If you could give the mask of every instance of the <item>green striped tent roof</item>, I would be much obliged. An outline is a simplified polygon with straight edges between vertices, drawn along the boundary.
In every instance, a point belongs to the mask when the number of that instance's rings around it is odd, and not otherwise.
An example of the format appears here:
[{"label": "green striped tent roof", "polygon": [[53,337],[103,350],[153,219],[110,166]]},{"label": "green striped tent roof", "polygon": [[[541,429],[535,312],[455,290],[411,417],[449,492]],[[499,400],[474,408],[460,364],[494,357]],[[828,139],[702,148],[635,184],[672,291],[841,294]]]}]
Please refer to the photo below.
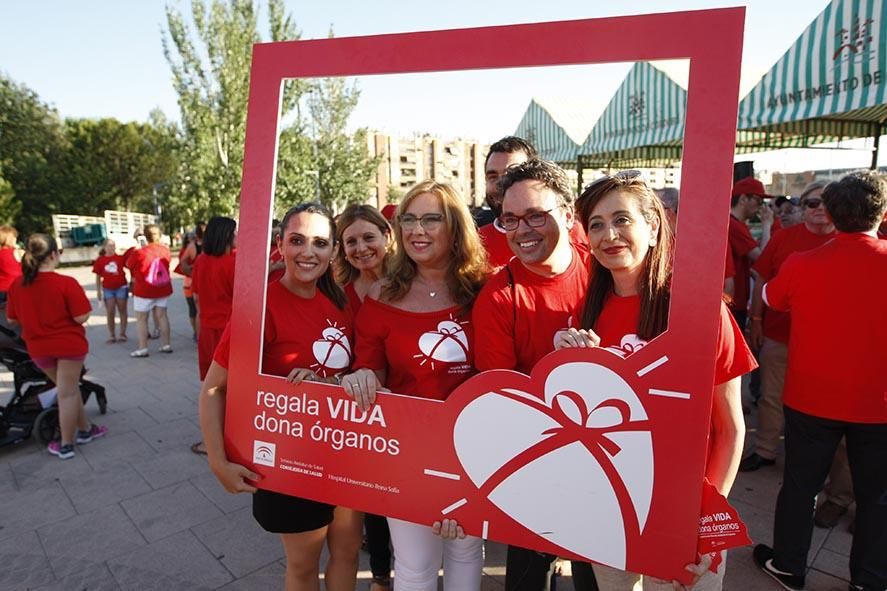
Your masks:
[{"label": "green striped tent roof", "polygon": [[807,28],[794,44],[740,103],[738,124],[737,151],[744,152],[756,150],[806,146],[848,138],[867,137],[879,132],[887,117],[885,94],[887,90],[887,47],[887,20],[883,0],[833,0]]},{"label": "green striped tent roof", "polygon": [[[542,105],[539,99],[533,98],[528,106],[515,132],[516,136],[524,138],[532,143],[541,157],[559,163],[575,162],[579,149],[578,143],[571,138],[564,125],[557,122],[551,112],[550,107]],[[560,118],[565,116],[559,113]],[[561,112],[567,112],[563,108]]]},{"label": "green striped tent roof", "polygon": [[582,162],[588,168],[609,167],[618,168],[641,167],[664,167],[673,165],[680,158],[684,129],[687,92],[667,75],[647,62],[638,62],[632,67],[582,146]]}]

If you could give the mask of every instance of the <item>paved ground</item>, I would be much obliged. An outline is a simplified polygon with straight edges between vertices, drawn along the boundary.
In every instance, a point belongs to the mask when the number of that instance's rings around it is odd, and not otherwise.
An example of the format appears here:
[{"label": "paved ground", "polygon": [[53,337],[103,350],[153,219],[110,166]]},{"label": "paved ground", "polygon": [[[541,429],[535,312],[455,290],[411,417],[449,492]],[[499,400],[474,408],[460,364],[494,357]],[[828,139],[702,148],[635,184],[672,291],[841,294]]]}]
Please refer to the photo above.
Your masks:
[{"label": "paved ground", "polygon": [[[62,463],[33,441],[0,450],[0,590],[184,590],[223,589],[227,591],[283,589],[283,551],[277,537],[261,530],[252,519],[247,495],[228,496],[217,484],[204,459],[189,452],[189,445],[199,439],[196,401],[198,390],[196,354],[178,281],[171,307],[174,353],[134,361],[127,356],[134,347],[135,326],[130,320],[129,343],[108,345],[102,309],[87,324],[91,350],[88,362],[90,377],[107,387],[110,412],[99,419],[96,404],[90,403],[88,413],[111,429],[107,438],[79,448],[76,458]],[[781,465],[739,477],[731,499],[749,526],[754,540],[770,543],[775,496],[780,485]],[[810,591],[846,591],[849,576],[847,565],[851,539],[845,520],[831,531],[816,529],[807,586]],[[754,568],[748,547],[730,552],[725,588],[734,591],[778,589],[774,583]],[[483,587],[487,591],[503,589],[504,551],[501,545],[489,543]],[[85,267],[64,270],[77,278],[94,293],[93,277]],[[368,557],[361,553],[360,591],[369,585]],[[11,389],[11,374],[0,374],[0,400],[5,401]],[[573,591],[568,575],[559,578],[558,590]]]}]

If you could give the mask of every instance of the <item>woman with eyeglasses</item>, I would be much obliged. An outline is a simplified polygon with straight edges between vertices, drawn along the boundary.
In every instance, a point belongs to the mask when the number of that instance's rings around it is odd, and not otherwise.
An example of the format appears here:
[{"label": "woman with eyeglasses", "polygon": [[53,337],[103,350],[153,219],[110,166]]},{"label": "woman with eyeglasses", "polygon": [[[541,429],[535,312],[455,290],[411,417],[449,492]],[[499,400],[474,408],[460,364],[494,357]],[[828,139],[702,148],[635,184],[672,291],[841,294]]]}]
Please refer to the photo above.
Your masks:
[{"label": "woman with eyeglasses", "polygon": [[[487,276],[487,260],[469,210],[452,186],[428,180],[418,183],[406,194],[398,208],[394,230],[397,248],[385,277],[371,287],[361,307],[356,323],[355,372],[345,377],[342,385],[364,410],[374,402],[376,393],[382,387],[401,394],[443,400],[459,385],[476,372],[473,365],[473,329],[470,321],[473,302]],[[458,510],[453,517],[428,526],[388,518],[395,556],[395,591],[426,591],[437,588],[437,574],[442,562],[444,567],[444,588],[448,591],[472,591],[480,588],[483,553],[482,539],[466,536],[458,524]]]},{"label": "woman with eyeglasses", "polygon": [[[586,228],[593,256],[585,305],[580,315],[580,327],[561,332],[556,347],[604,347],[623,356],[629,355],[666,330],[669,311],[673,240],[661,203],[640,175],[617,175],[596,181],[587,187],[577,202],[577,216]],[[726,307],[722,304],[716,353],[716,370],[713,390],[711,437],[705,476],[725,498],[729,493],[736,475],[744,438],[744,423],[740,400],[740,377],[755,368],[756,364],[741,332]],[[629,591],[642,576],[595,564],[594,570],[601,591]],[[713,573],[708,569],[717,557],[706,554],[699,563],[686,567],[694,573],[694,589],[721,590],[724,574],[724,560]],[[673,589],[673,582],[643,577],[644,591]]]}]

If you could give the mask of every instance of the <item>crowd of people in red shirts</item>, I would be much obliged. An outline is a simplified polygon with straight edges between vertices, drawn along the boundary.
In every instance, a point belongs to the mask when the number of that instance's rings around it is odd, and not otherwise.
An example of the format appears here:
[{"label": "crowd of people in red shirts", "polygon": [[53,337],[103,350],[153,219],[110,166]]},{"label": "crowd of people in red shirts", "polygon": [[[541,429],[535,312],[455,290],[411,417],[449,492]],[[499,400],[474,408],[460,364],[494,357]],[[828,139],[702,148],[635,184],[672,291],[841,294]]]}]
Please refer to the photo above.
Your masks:
[{"label": "crowd of people in red shirts", "polygon": [[[563,347],[601,347],[625,358],[667,330],[674,240],[680,228],[676,190],[654,191],[636,170],[609,175],[590,183],[577,198],[562,168],[538,158],[532,144],[509,136],[492,145],[485,164],[487,209],[474,216],[452,185],[425,180],[411,188],[388,217],[368,205],[353,205],[337,216],[318,203],[297,204],[276,224],[271,248],[263,334],[262,371],[294,382],[311,381],[340,385],[365,410],[382,390],[442,400],[469,377],[483,370],[510,369],[526,373],[545,355]],[[887,374],[879,367],[886,354],[880,334],[887,317],[881,298],[887,281],[887,242],[878,237],[887,209],[887,182],[877,173],[854,173],[832,183],[811,183],[800,196],[769,205],[763,185],[753,178],[740,179],[733,188],[724,283],[711,396],[711,427],[705,477],[726,497],[739,472],[774,466],[784,431],[784,477],[776,508],[773,545],[755,547],[755,563],[786,588],[802,590],[813,523],[832,523],[855,497],[857,514],[850,564],[851,589],[882,590],[887,584]],[[434,589],[443,563],[445,589],[480,589],[483,541],[465,534],[455,518],[420,525],[258,489],[259,475],[227,458],[223,438],[236,248],[236,221],[217,216],[187,236],[175,271],[184,276],[201,377],[200,420],[204,440],[191,449],[207,455],[212,470],[226,491],[253,493],[253,515],[265,530],[280,534],[286,555],[286,589],[317,589],[321,549],[329,546],[324,585],[332,591],[355,589],[358,553],[365,528],[373,573],[372,591],[390,590],[393,546],[398,591]],[[10,320],[21,322],[31,355],[59,386],[60,408],[65,379],[81,367],[87,348],[82,326],[91,308],[81,288],[52,271],[59,259],[53,240],[32,236],[25,252],[24,275],[7,283]],[[131,357],[148,356],[149,317],[159,330],[161,353],[172,353],[166,309],[172,290],[169,249],[161,244],[159,227],[145,227],[145,245],[118,256],[109,241],[94,266],[99,296],[107,310],[109,342],[126,341],[127,268],[130,272],[139,343]],[[556,557],[511,545],[507,552],[505,588],[509,591],[547,590]],[[671,589],[675,583],[575,561],[572,569],[576,590],[628,590],[641,580],[644,589]],[[71,458],[74,445],[104,434],[66,396],[61,439],[50,452]],[[690,566],[694,589],[722,589],[726,552],[701,556]],[[758,424],[752,450],[742,459],[745,430],[741,394],[743,377],[751,374]],[[46,324],[47,309],[26,293],[49,283],[69,316]],[[423,347],[423,337],[446,326],[447,346]],[[832,489],[814,517],[814,500],[828,480]],[[0,280],[10,258],[0,246]],[[747,223],[754,217],[762,223],[756,239]]]},{"label": "crowd of people in red shirts", "polygon": [[[272,251],[264,333],[263,371],[297,382],[305,380],[338,384],[364,408],[372,405],[379,390],[443,399],[474,372],[508,368],[527,373],[545,354],[562,347],[602,347],[626,357],[667,328],[673,242],[679,228],[677,192],[654,190],[632,170],[596,180],[576,198],[562,169],[539,159],[530,143],[511,136],[492,145],[485,167],[489,210],[473,217],[451,185],[429,181],[418,183],[401,200],[389,221],[369,206],[351,206],[337,218],[319,204],[303,204],[290,210],[278,227]],[[786,481],[778,503],[774,545],[755,548],[755,561],[783,585],[802,589],[814,498],[827,480],[828,464],[845,435],[853,480],[865,490],[856,492],[859,515],[866,515],[865,533],[856,537],[851,566],[854,589],[882,589],[885,579],[885,471],[872,471],[873,458],[883,455],[887,423],[884,381],[876,360],[884,351],[876,337],[885,312],[875,299],[882,293],[887,246],[874,235],[887,210],[885,180],[873,173],[859,173],[832,184],[814,183],[797,200],[787,199],[763,208],[764,187],[753,178],[737,181],[731,203],[730,232],[712,398],[711,438],[705,476],[726,497],[740,470],[772,464],[763,442],[742,461],[745,434],[741,379],[761,365],[759,409],[783,405],[772,400],[785,372]],[[211,468],[228,492],[252,492],[254,516],[265,529],[280,534],[287,555],[287,589],[312,589],[318,579],[320,551],[325,540],[331,549],[325,579],[328,589],[353,589],[362,517],[347,509],[256,489],[258,474],[227,459],[223,444],[223,416],[230,344],[227,329],[222,335],[202,387],[199,411]],[[391,588],[389,538],[396,561],[397,590],[434,589],[443,563],[445,589],[479,589],[483,557],[481,540],[466,535],[452,518],[425,525],[365,516],[375,591]],[[508,548],[505,586],[509,591],[547,589],[555,557],[513,546]],[[631,589],[642,576],[578,562],[572,568],[576,589]],[[726,562],[723,551],[688,566],[696,589],[721,589]],[[444,325],[452,339],[429,364],[421,336]],[[830,342],[857,343],[836,352],[811,334],[826,324]],[[865,298],[852,289],[849,268],[866,276]],[[674,582],[645,579],[643,589],[671,589]],[[753,238],[747,223],[753,216],[761,220],[761,237]],[[830,389],[847,392],[840,404],[829,404]],[[846,359],[854,378],[845,380],[836,369]],[[320,339],[329,343],[320,357],[311,345]],[[814,436],[824,444],[812,447],[803,438]],[[825,280],[832,269],[841,282]],[[791,254],[809,250],[804,259]]]}]

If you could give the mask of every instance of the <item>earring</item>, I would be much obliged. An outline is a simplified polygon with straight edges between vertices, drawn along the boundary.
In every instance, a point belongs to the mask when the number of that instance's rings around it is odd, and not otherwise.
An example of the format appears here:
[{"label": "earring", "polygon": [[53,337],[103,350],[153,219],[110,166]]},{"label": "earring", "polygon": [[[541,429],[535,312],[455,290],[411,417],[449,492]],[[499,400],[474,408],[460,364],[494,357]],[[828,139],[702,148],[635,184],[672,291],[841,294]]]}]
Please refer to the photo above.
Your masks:
[{"label": "earring", "polygon": [[651,247],[655,247],[657,243],[656,239],[655,238],[651,238],[649,242],[649,246]]}]

